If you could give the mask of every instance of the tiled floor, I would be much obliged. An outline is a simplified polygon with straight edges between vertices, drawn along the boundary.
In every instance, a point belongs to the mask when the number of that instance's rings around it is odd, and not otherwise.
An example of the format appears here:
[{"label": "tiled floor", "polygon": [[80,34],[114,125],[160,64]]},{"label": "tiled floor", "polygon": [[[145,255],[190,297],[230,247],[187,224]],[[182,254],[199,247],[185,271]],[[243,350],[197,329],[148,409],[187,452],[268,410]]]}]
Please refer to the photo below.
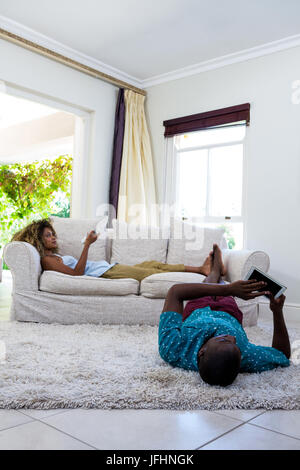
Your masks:
[{"label": "tiled floor", "polygon": [[[300,450],[300,410],[290,411],[276,410],[272,411],[258,410],[221,410],[214,412],[199,410],[192,411],[144,410],[88,410],[82,409],[64,410],[25,410],[0,410],[0,449],[76,449],[137,450],[186,449],[190,450],[237,449]],[[0,320],[7,320],[10,300],[10,281],[5,274],[3,283],[0,283]]]}]

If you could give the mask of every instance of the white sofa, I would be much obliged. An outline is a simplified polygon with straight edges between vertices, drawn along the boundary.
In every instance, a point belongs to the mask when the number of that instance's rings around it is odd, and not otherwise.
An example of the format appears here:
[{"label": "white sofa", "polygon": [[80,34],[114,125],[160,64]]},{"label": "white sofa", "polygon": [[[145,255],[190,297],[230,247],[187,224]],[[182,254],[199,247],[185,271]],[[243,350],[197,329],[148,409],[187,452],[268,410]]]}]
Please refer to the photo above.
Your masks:
[{"label": "white sofa", "polygon": [[[192,282],[202,282],[204,277],[199,274],[180,272],[157,274],[147,277],[140,283],[133,279],[112,280],[103,278],[94,278],[87,276],[71,276],[52,271],[41,272],[40,257],[36,249],[30,244],[23,242],[11,242],[4,248],[4,260],[11,269],[13,280],[11,319],[22,321],[69,324],[80,323],[125,324],[131,325],[138,324],[157,325],[168,289],[175,283]],[[230,282],[243,278],[253,264],[266,272],[269,268],[269,256],[262,251],[236,250],[227,250],[222,230],[193,227],[194,238],[193,240],[186,224],[182,224],[183,236],[178,236],[178,226],[162,230],[129,226],[122,224],[114,223],[114,228],[107,230],[89,249],[89,260],[105,259],[131,265],[147,260],[154,260],[170,263],[181,263],[198,266],[202,263],[214,243],[218,243],[222,247],[227,274],[226,280]],[[82,249],[81,240],[86,233],[94,228],[98,219],[83,220],[55,218],[51,219],[58,236],[58,243],[61,255],[71,255],[79,258]],[[243,325],[248,326],[257,324],[258,304],[256,299],[246,302],[237,298],[238,304],[244,315]],[[145,239],[146,234],[151,235],[151,239]]]}]

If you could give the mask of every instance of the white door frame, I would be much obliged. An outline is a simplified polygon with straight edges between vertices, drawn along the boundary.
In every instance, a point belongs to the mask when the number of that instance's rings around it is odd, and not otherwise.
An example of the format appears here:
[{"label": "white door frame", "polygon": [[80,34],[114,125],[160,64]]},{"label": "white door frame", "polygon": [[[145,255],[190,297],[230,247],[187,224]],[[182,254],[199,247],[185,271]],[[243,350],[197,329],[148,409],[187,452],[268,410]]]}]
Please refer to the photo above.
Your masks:
[{"label": "white door frame", "polygon": [[74,114],[76,116],[73,155],[74,159],[73,164],[72,182],[70,208],[70,217],[79,218],[85,217],[87,210],[88,176],[89,160],[91,144],[91,121],[93,117],[93,112],[83,108],[78,105],[65,102],[59,98],[51,97],[34,90],[30,90],[8,82],[1,82],[1,91],[9,95],[26,99],[57,109]]}]

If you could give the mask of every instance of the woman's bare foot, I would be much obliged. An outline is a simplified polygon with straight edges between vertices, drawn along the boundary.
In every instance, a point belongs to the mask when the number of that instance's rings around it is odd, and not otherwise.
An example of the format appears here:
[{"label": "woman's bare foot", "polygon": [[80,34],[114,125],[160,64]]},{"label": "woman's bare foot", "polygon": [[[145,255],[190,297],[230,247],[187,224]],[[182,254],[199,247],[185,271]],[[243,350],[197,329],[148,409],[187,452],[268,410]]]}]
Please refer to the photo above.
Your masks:
[{"label": "woman's bare foot", "polygon": [[[205,276],[210,276],[212,273],[214,279],[217,277],[224,276],[226,273],[226,269],[223,262],[221,250],[217,244],[213,244],[213,250],[209,254],[205,260],[202,266],[198,267],[185,266],[185,270],[188,272],[192,272],[204,275]],[[217,280],[213,282],[218,282]]]},{"label": "woman's bare foot", "polygon": [[213,261],[213,251],[211,251],[205,260],[202,266],[201,265],[198,269],[199,274],[201,274],[207,276],[209,275],[212,269]]},{"label": "woman's bare foot", "polygon": [[209,254],[209,255],[205,260],[202,266],[198,267],[194,266],[185,266],[185,271],[204,275],[205,276],[209,276],[210,272],[211,273],[213,262],[213,252],[212,250]]}]

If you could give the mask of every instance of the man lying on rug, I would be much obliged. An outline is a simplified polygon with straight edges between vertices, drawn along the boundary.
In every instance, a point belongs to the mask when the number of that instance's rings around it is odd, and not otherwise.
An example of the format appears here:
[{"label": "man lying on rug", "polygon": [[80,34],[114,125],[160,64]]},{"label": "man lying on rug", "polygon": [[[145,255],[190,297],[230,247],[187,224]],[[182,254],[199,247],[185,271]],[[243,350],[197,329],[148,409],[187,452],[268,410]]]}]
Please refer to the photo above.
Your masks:
[{"label": "man lying on rug", "polygon": [[[278,366],[289,366],[290,342],[283,315],[284,295],[275,300],[269,292],[257,291],[262,289],[265,283],[251,280],[247,281],[239,281],[228,284],[220,283],[221,275],[224,270],[221,249],[215,244],[211,256],[211,272],[201,284],[177,284],[169,289],[165,302],[159,325],[159,352],[162,359],[174,366],[199,372],[202,379],[208,384],[226,386],[234,381],[239,372],[260,372],[273,369]],[[266,294],[271,296],[270,309],[272,310],[274,327],[272,347],[258,346],[250,343],[242,326],[242,313],[238,308],[233,296],[248,300]],[[186,300],[190,300],[184,310],[182,303]]]},{"label": "man lying on rug", "polygon": [[51,270],[74,276],[79,276],[86,275],[96,277],[102,277],[110,279],[132,278],[139,281],[153,274],[165,272],[191,272],[201,274],[207,276],[210,271],[210,259],[208,256],[203,265],[199,267],[187,266],[183,264],[167,264],[155,261],[148,261],[132,266],[116,263],[110,264],[104,260],[92,261],[87,260],[90,245],[96,241],[97,237],[96,233],[92,231],[88,234],[79,260],[71,256],[62,256],[58,254],[57,235],[51,223],[46,218],[38,221],[33,222],[18,232],[13,236],[12,241],[23,241],[32,244],[38,251],[41,257],[41,263],[43,270]]}]

